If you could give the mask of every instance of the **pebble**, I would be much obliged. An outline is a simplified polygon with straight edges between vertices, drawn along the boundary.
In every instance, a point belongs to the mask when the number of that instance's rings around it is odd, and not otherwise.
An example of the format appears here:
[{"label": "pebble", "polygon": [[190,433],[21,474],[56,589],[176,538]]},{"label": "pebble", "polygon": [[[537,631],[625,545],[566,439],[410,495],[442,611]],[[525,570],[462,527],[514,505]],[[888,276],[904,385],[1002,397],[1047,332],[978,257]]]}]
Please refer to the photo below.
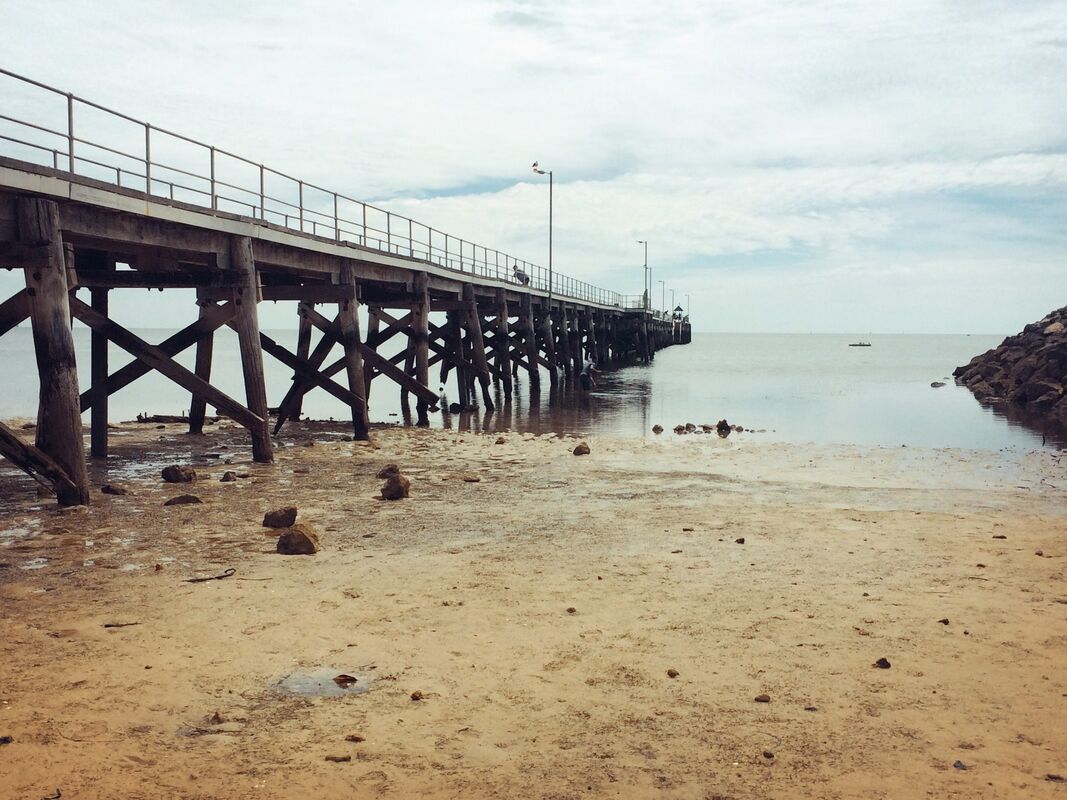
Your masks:
[{"label": "pebble", "polygon": [[424,695],[421,690],[417,690],[411,693],[410,697],[412,701],[421,701],[424,699]]},{"label": "pebble", "polygon": [[769,695],[765,693],[757,695],[753,700],[758,703],[770,703],[771,699]]},{"label": "pebble", "polygon": [[764,758],[769,759],[775,759],[775,755],[772,751],[766,750],[763,753]]},{"label": "pebble", "polygon": [[327,762],[342,763],[346,763],[351,761],[352,759],[350,755],[336,756],[338,755],[328,755],[324,757]]},{"label": "pebble", "polygon": [[578,456],[590,454],[590,448],[588,444],[584,442],[581,442],[574,448],[573,453],[576,456]]},{"label": "pebble", "polygon": [[231,471],[226,471],[220,479],[220,482],[233,482],[237,480],[237,476],[235,472]]},{"label": "pebble", "polygon": [[740,544],[745,544],[745,540],[744,536],[739,538],[735,539],[735,543]]},{"label": "pebble", "polygon": [[943,625],[949,625],[951,621],[947,618],[943,618],[937,621]]},{"label": "pebble", "polygon": [[958,770],[966,771],[970,768],[963,762],[959,760],[957,760],[953,763],[953,767]]},{"label": "pebble", "polygon": [[575,614],[576,612],[576,608],[574,607],[568,607],[565,611],[569,614]]},{"label": "pebble", "polygon": [[201,504],[202,502],[198,496],[190,494],[184,494],[171,498],[163,503],[164,506],[170,506],[190,504]]},{"label": "pebble", "polygon": [[277,528],[289,528],[293,526],[297,519],[298,509],[294,506],[289,506],[266,512],[263,518],[262,524],[264,527]]},{"label": "pebble", "polygon": [[669,678],[676,678],[681,674],[677,670],[672,668],[667,670],[667,674]]},{"label": "pebble", "polygon": [[892,666],[888,659],[881,657],[871,665],[881,669],[888,669]]}]

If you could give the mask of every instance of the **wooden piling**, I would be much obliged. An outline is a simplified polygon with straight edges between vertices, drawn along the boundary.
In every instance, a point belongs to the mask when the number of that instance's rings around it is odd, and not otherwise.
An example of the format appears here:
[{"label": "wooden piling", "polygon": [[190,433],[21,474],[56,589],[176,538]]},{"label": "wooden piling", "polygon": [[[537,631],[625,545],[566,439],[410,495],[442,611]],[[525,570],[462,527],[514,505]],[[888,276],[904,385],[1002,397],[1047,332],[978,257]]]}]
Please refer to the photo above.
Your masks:
[{"label": "wooden piling", "polygon": [[[214,331],[212,330],[196,343],[194,375],[206,383],[210,383],[210,379],[213,354]],[[200,394],[192,393],[190,397],[189,424],[189,434],[202,435],[206,414],[206,399]],[[199,299],[199,321],[203,322],[211,312],[215,304],[205,299]]]},{"label": "wooden piling", "polygon": [[[367,322],[366,344],[376,351],[377,347],[376,341],[379,334],[380,324],[381,319],[378,313],[378,309],[374,307],[368,306],[367,310],[368,324]],[[368,401],[368,411],[369,409],[369,401],[373,379],[376,373],[373,367],[368,360],[364,360],[363,368],[364,378],[364,383]]]},{"label": "wooden piling", "polygon": [[17,217],[20,243],[34,250],[33,262],[24,264],[24,268],[36,358],[40,377],[38,448],[61,468],[69,480],[69,485],[55,485],[60,505],[89,504],[89,490],[80,414],[80,399],[68,293],[67,273],[59,221],[59,207],[54,201],[20,196],[17,202]]},{"label": "wooden piling", "polygon": [[519,319],[519,329],[523,338],[523,343],[527,369],[529,373],[530,380],[533,387],[539,386],[540,381],[539,358],[539,351],[534,323],[531,294],[524,292],[521,296]]},{"label": "wooden piling", "polygon": [[[90,453],[92,457],[106,459],[108,450],[108,343],[106,338],[96,331],[91,331],[91,393],[93,402],[90,413]],[[78,267],[100,272],[114,270],[114,263],[105,252],[92,250],[84,252],[79,260]],[[105,287],[94,286],[90,289],[91,307],[104,316],[108,316],[108,300],[109,290]]]},{"label": "wooden piling", "polygon": [[[430,302],[428,287],[429,280],[426,272],[417,272],[412,281],[411,329],[415,353],[415,377],[420,384],[429,389],[429,324]],[[416,409],[418,426],[428,426],[428,402],[419,398]]]},{"label": "wooden piling", "polygon": [[273,461],[272,445],[269,428],[269,415],[264,376],[263,361],[258,320],[258,283],[251,238],[237,235],[230,240],[231,265],[239,275],[242,285],[233,291],[236,312],[231,324],[238,334],[247,404],[249,410],[262,419],[262,423],[254,425],[250,430],[252,440],[253,460],[258,463],[269,463]]},{"label": "wooden piling", "polygon": [[558,388],[559,379],[555,341],[555,334],[553,323],[552,311],[550,307],[546,307],[541,320],[541,327],[542,349],[544,350],[550,377],[550,388]]},{"label": "wooden piling", "polygon": [[480,315],[475,297],[475,290],[473,284],[464,284],[462,292],[465,307],[466,327],[470,349],[471,361],[476,367],[478,381],[481,385],[484,406],[487,411],[493,411],[494,405],[490,390],[491,375],[487,360],[482,333]]},{"label": "wooden piling", "polygon": [[[300,314],[298,308],[298,333],[296,354],[298,358],[305,360],[309,358],[313,325],[306,315]],[[293,417],[299,419],[302,413],[302,406],[303,394],[299,394],[296,398],[292,411]],[[314,308],[314,302],[307,302],[308,307]],[[294,372],[293,381],[298,380],[298,374]]]},{"label": "wooden piling", "polygon": [[339,302],[340,339],[345,351],[346,367],[350,391],[361,400],[352,409],[354,440],[369,440],[369,422],[367,414],[366,389],[363,372],[363,361],[360,348],[360,340],[358,316],[358,287],[355,281],[352,266],[349,262],[343,262],[340,269],[340,284],[350,290],[350,296]]},{"label": "wooden piling", "polygon": [[495,348],[497,372],[503,385],[505,400],[510,401],[513,389],[510,348],[509,315],[505,290],[501,287],[497,287],[495,294],[496,308],[495,333],[496,339]]}]

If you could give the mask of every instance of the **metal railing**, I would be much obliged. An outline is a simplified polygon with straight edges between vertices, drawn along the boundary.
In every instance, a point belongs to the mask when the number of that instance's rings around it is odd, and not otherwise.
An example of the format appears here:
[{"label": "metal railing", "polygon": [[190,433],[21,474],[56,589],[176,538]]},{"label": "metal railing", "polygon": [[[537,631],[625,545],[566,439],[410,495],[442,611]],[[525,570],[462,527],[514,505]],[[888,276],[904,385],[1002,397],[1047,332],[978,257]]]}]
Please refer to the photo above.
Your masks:
[{"label": "metal railing", "polygon": [[[13,158],[50,167],[173,200],[246,216],[343,243],[351,243],[382,252],[416,258],[459,273],[520,282],[515,270],[527,277],[529,286],[558,296],[630,309],[630,297],[554,272],[550,288],[547,268],[452,235],[378,207],[294,177],[225,150],[140,120],[1,68],[0,73],[29,91],[30,120],[5,113],[13,104],[0,103],[0,152]],[[49,101],[60,97],[62,105],[50,106]]]}]

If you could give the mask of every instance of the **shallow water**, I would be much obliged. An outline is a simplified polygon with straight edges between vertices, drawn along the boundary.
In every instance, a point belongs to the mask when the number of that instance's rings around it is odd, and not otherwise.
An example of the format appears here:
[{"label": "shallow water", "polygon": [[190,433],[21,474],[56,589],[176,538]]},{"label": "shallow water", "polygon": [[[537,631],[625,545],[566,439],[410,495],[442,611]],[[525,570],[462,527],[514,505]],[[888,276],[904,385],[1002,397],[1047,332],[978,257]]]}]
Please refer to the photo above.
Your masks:
[{"label": "shallow water", "polygon": [[[498,390],[496,414],[431,415],[432,426],[487,431],[509,430],[647,437],[655,423],[670,431],[678,423],[713,424],[720,419],[761,431],[740,436],[768,441],[976,448],[1030,448],[1043,445],[1066,446],[1067,436],[980,406],[966,389],[953,385],[951,371],[1000,342],[1001,336],[928,335],[696,334],[691,344],[661,350],[650,367],[638,366],[602,374],[597,389],[586,395],[567,387],[552,397],[545,375],[539,395],[531,397],[527,378],[521,375],[512,405],[504,407]],[[37,382],[30,330],[19,327],[0,339],[0,358],[12,379],[0,385],[0,418],[36,415]],[[110,399],[112,421],[131,419],[139,412],[180,414],[188,410],[189,394],[158,374],[149,374]],[[244,397],[236,337],[224,330],[216,338],[212,382],[233,397]],[[369,412],[373,422],[402,422],[398,386],[381,376],[372,383]],[[317,389],[305,398],[304,413],[317,419],[347,419],[347,408]],[[264,356],[269,403],[277,405],[291,384],[291,373],[272,358]],[[74,329],[79,363],[88,364],[89,332],[80,326]],[[270,331],[275,340],[294,346],[296,331]],[[170,331],[139,331],[147,341],[160,341]],[[130,358],[113,347],[112,371]],[[447,397],[455,398],[454,375],[445,387]],[[177,358],[191,368],[192,349]],[[872,347],[848,347],[849,342],[869,341]],[[945,381],[944,388],[930,388],[933,381]]]}]

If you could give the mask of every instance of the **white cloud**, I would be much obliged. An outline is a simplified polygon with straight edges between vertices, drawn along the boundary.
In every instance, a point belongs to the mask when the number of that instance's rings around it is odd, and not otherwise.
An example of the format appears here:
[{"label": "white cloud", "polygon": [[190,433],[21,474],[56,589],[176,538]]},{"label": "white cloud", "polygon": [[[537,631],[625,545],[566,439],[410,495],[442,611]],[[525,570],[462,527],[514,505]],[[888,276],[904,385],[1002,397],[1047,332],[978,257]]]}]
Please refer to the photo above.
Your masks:
[{"label": "white cloud", "polygon": [[[5,64],[18,71],[358,197],[373,199],[470,240],[545,262],[547,190],[527,170],[536,157],[556,170],[557,262],[561,271],[636,293],[642,284],[637,238],[647,238],[657,275],[679,285],[736,328],[759,329],[761,308],[777,307],[779,329],[848,328],[825,310],[862,307],[869,325],[890,331],[929,323],[910,311],[917,297],[940,297],[938,324],[976,331],[975,316],[1011,330],[1044,312],[1034,300],[1067,294],[1063,224],[1067,175],[1067,2],[847,2],[843,0],[656,3],[531,1],[307,3],[68,3],[0,1],[0,18],[14,35],[6,43]],[[1023,263],[1045,291],[993,278]],[[952,301],[950,287],[965,274],[989,277],[967,282],[967,306]],[[717,303],[728,280],[731,311],[724,317]],[[805,303],[793,302],[798,286],[812,287]],[[882,289],[872,306],[869,285]]]}]

